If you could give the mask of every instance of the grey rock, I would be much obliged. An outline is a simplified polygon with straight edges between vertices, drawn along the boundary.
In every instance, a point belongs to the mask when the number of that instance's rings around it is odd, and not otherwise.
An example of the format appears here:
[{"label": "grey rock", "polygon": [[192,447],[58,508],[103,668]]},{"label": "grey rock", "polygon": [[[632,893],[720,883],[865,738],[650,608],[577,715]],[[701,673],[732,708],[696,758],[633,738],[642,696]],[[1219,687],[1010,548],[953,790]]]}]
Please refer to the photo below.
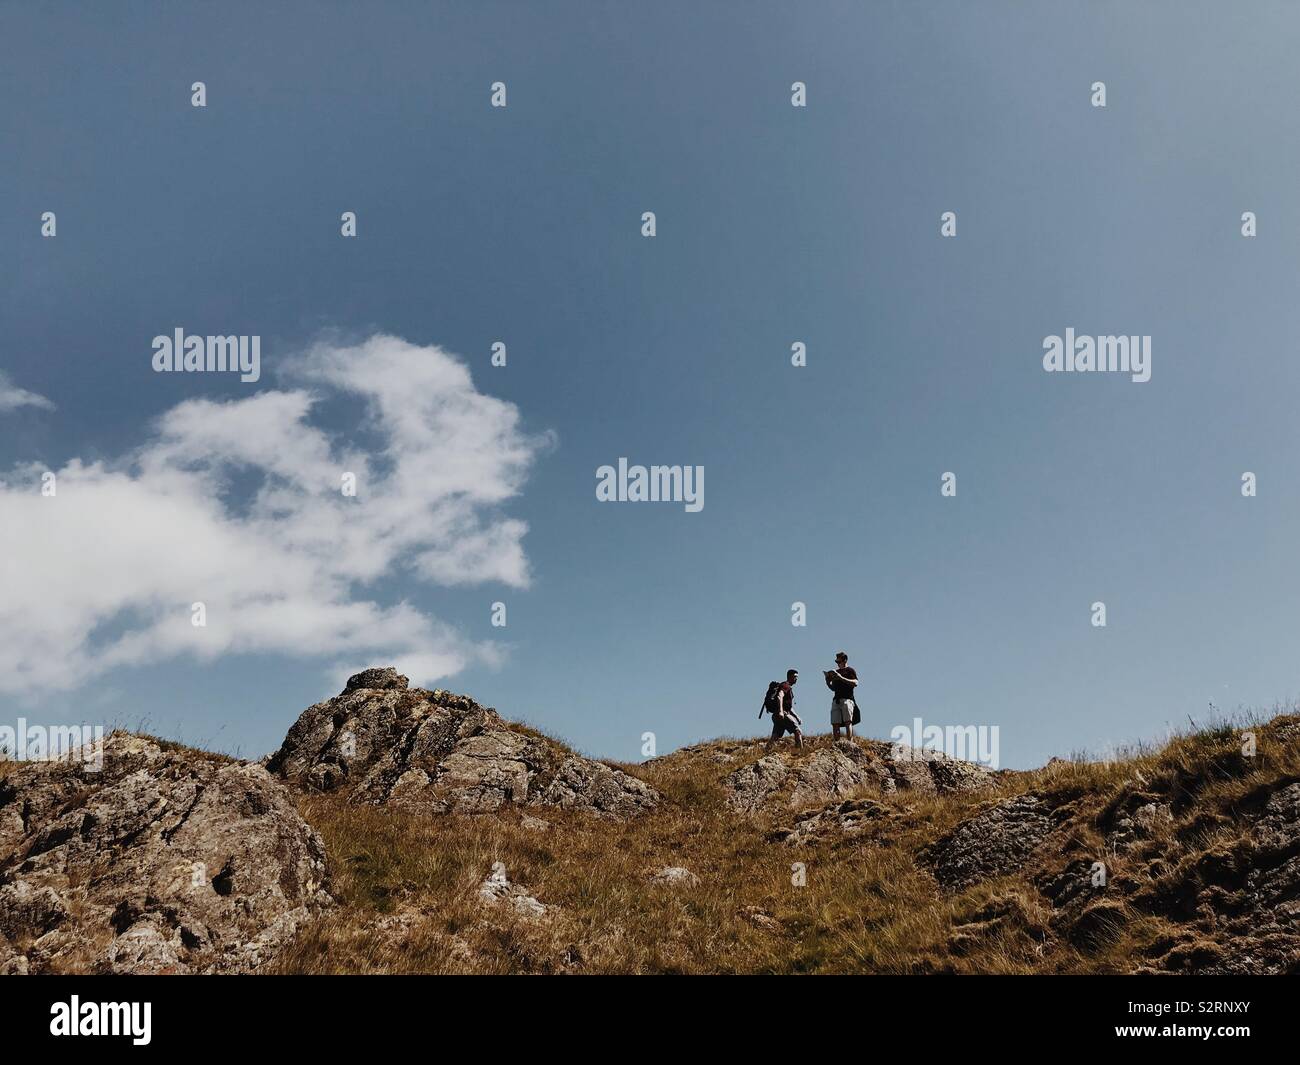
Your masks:
[{"label": "grey rock", "polygon": [[849,741],[840,741],[829,748],[816,751],[810,758],[793,768],[794,782],[790,798],[790,805],[797,808],[832,799],[852,796],[869,784],[879,784],[885,778],[881,768],[862,747]]},{"label": "grey rock", "polygon": [[0,779],[0,960],[0,966],[36,972],[247,972],[273,957],[307,920],[331,904],[322,841],[299,815],[285,789],[260,766],[182,749],[166,749],[147,739],[116,732],[103,739],[103,769],[89,772],[79,760],[24,764]]},{"label": "grey rock", "polygon": [[1213,973],[1283,974],[1300,971],[1300,783],[1292,783],[1272,793],[1253,831],[1254,851],[1252,865],[1239,892],[1223,896],[1208,891],[1203,897],[1209,905],[1227,912],[1226,928],[1232,936],[1233,951],[1216,966],[1202,971]]},{"label": "grey rock", "polygon": [[761,809],[771,796],[781,788],[789,774],[788,766],[782,757],[770,755],[742,767],[727,776],[723,782],[727,790],[726,804],[739,812],[753,813]]},{"label": "grey rock", "polygon": [[1270,856],[1281,856],[1300,850],[1300,782],[1288,785],[1276,791],[1268,798],[1261,815],[1254,828],[1254,837],[1262,854]]},{"label": "grey rock", "polygon": [[789,846],[801,846],[827,841],[833,842],[860,838],[896,820],[900,813],[892,805],[869,798],[857,798],[834,803],[820,808],[806,810],[798,814],[793,825],[775,829],[769,838]]},{"label": "grey rock", "polygon": [[796,809],[853,797],[865,791],[883,794],[910,792],[929,794],[975,791],[992,787],[996,780],[995,773],[986,767],[952,759],[939,752],[871,741],[864,743],[843,739],[805,754],[789,750],[771,754],[736,769],[723,780],[730,808],[750,814],[777,807],[783,794],[787,805]]},{"label": "grey rock", "polygon": [[498,862],[493,865],[490,873],[480,885],[479,894],[481,900],[491,906],[505,906],[521,917],[532,918],[540,918],[546,916],[548,909],[545,905],[509,880],[504,865]]},{"label": "grey rock", "polygon": [[1215,975],[1265,975],[1294,973],[1300,969],[1300,781],[1280,786],[1264,801],[1247,836],[1230,847],[1211,849],[1192,862],[1183,864],[1142,891],[1136,900],[1143,911],[1168,914],[1183,921],[1195,914],[1180,940],[1155,962],[1158,970]]},{"label": "grey rock", "polygon": [[63,900],[55,890],[49,887],[36,888],[26,880],[19,879],[0,886],[0,932],[12,942],[22,937],[39,938],[67,919],[68,912]]},{"label": "grey rock", "polygon": [[960,824],[926,851],[925,858],[932,865],[935,877],[946,888],[961,889],[984,880],[1011,874],[1022,868],[1030,856],[1044,841],[1055,826],[1048,804],[1034,795],[1024,795],[996,803]]},{"label": "grey rock", "polygon": [[692,887],[699,883],[699,878],[687,868],[678,866],[665,866],[653,873],[649,878],[650,883],[660,885]]},{"label": "grey rock", "polygon": [[996,779],[994,771],[983,765],[951,758],[941,751],[928,748],[917,748],[899,743],[889,745],[883,757],[884,767],[898,790],[932,794],[942,794],[983,790],[992,786]]},{"label": "grey rock", "polygon": [[376,667],[369,668],[351,676],[346,683],[344,691],[352,691],[360,689],[373,690],[407,690],[409,682],[407,677],[398,673],[394,667]]},{"label": "grey rock", "polygon": [[617,818],[629,817],[654,808],[661,800],[655,789],[627,773],[577,755],[544,738],[511,726],[495,712],[468,698],[439,690],[410,689],[391,667],[358,673],[339,696],[312,706],[299,717],[268,764],[269,770],[298,786],[321,791],[346,789],[352,802],[387,805],[433,813],[488,814],[510,805],[562,807]]},{"label": "grey rock", "polygon": [[1137,807],[1131,814],[1122,812],[1117,815],[1114,829],[1107,837],[1107,844],[1111,849],[1122,852],[1132,850],[1144,841],[1153,837],[1164,827],[1173,824],[1173,817],[1170,807],[1166,803],[1149,802]]},{"label": "grey rock", "polygon": [[762,908],[752,905],[742,908],[739,915],[749,921],[757,927],[768,932],[780,932],[782,928],[781,924]]},{"label": "grey rock", "polygon": [[182,961],[183,947],[179,929],[166,929],[157,915],[151,915],[136,922],[113,940],[108,949],[107,956],[109,970],[115,974],[131,974],[186,973],[192,970]]},{"label": "grey rock", "polygon": [[545,784],[541,785],[528,800],[529,805],[544,805],[583,810],[619,817],[631,815],[653,809],[659,802],[659,793],[649,785],[635,777],[595,761],[571,755],[562,761]]}]

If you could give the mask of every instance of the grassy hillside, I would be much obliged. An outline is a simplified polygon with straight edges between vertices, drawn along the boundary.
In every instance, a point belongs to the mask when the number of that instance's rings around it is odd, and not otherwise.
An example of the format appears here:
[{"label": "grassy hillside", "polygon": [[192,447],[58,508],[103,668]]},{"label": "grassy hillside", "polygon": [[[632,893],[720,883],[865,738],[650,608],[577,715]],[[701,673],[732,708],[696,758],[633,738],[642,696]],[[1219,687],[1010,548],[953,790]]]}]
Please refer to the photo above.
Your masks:
[{"label": "grassy hillside", "polygon": [[[384,807],[350,805],[342,794],[300,796],[300,810],[325,840],[341,905],[304,932],[275,965],[281,972],[654,973],[944,972],[1077,973],[1195,970],[1231,961],[1234,949],[1233,917],[1250,910],[1252,894],[1290,900],[1285,841],[1266,853],[1257,826],[1267,800],[1300,779],[1300,717],[1283,715],[1263,724],[1245,722],[1190,734],[1116,762],[1057,761],[1037,771],[1001,774],[991,790],[943,795],[863,793],[856,808],[866,827],[855,836],[831,832],[794,847],[780,840],[796,813],[784,804],[751,819],[726,806],[723,777],[764,754],[760,741],[717,741],[624,769],[660,789],[667,801],[652,814],[621,822],[545,808],[476,816],[416,816]],[[933,846],[960,824],[1016,796],[1030,796],[1051,824],[1050,834],[1015,871],[958,888],[935,880]],[[499,862],[510,881],[547,908],[541,916],[485,904],[479,886]],[[652,874],[667,866],[684,867],[699,879],[695,884],[651,882]],[[1284,928],[1261,948],[1283,958],[1294,943]],[[1265,859],[1282,870],[1263,886],[1250,876]],[[1105,865],[1105,888],[1083,889],[1099,862]],[[790,759],[808,759],[831,742],[821,737]],[[797,885],[793,863],[802,863],[807,882]]]}]

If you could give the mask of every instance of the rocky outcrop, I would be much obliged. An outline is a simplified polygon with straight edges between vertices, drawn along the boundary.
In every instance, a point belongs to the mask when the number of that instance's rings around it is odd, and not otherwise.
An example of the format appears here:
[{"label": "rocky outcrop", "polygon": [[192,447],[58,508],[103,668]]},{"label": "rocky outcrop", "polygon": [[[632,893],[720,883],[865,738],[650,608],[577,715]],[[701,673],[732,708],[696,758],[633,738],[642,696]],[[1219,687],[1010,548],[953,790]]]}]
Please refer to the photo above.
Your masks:
[{"label": "rocky outcrop", "polygon": [[308,708],[294,724],[267,768],[294,784],[321,791],[346,788],[353,802],[380,804],[435,813],[489,813],[509,805],[561,807],[613,817],[629,817],[656,807],[660,797],[653,788],[627,773],[576,755],[542,736],[508,724],[495,712],[462,695],[408,687],[407,679],[391,668],[365,670],[351,678],[341,695]]},{"label": "rocky outcrop", "polygon": [[1131,850],[1138,846],[1145,840],[1152,838],[1173,823],[1170,807],[1167,803],[1149,802],[1138,806],[1130,813],[1120,812],[1116,818],[1114,830],[1107,836],[1107,845],[1114,851],[1123,852]]},{"label": "rocky outcrop", "polygon": [[1204,900],[1225,917],[1226,930],[1232,938],[1235,951],[1208,971],[1223,973],[1300,973],[1300,783],[1293,783],[1272,793],[1252,833],[1251,866],[1237,895]]},{"label": "rocky outcrop", "polygon": [[789,775],[789,769],[783,756],[768,755],[729,774],[724,781],[724,786],[727,790],[726,802],[729,807],[742,813],[756,813],[780,790]]},{"label": "rocky outcrop", "polygon": [[529,805],[553,806],[617,816],[629,816],[654,808],[659,802],[659,794],[647,784],[629,774],[592,760],[568,754],[549,772],[540,773],[527,799]]},{"label": "rocky outcrop", "polygon": [[917,774],[912,772],[906,786],[900,784],[900,790],[913,790],[926,793],[945,794],[988,790],[994,785],[998,773],[986,766],[949,757],[941,752],[926,749],[922,750],[895,744],[891,746],[886,764],[897,784],[900,778],[902,766],[921,762],[929,778],[928,782]]},{"label": "rocky outcrop", "polygon": [[723,780],[729,807],[748,814],[779,805],[800,808],[854,796],[867,789],[884,795],[905,792],[935,794],[981,790],[993,786],[996,774],[984,766],[952,759],[940,752],[870,741],[860,742],[841,740],[806,753],[797,750],[774,753],[736,769]]},{"label": "rocky outcrop", "polygon": [[993,804],[978,814],[964,821],[928,849],[925,856],[940,884],[949,889],[961,889],[984,880],[1011,874],[1020,870],[1033,852],[1046,840],[1056,823],[1046,802],[1034,795],[1024,795]]},{"label": "rocky outcrop", "polygon": [[1279,974],[1300,972],[1300,786],[1300,782],[1283,785],[1267,795],[1249,833],[1225,846],[1212,846],[1192,860],[1185,860],[1133,896],[1138,908],[1191,922],[1176,941],[1158,945],[1163,952],[1154,965],[1155,970],[1219,974]]},{"label": "rocky outcrop", "polygon": [[798,808],[832,799],[851,796],[870,783],[882,786],[887,774],[880,762],[874,759],[861,747],[849,741],[840,741],[827,748],[819,750],[793,768],[789,805]]},{"label": "rocky outcrop", "polygon": [[769,839],[791,846],[799,846],[847,840],[859,840],[870,835],[879,835],[882,830],[897,822],[901,815],[896,806],[869,798],[860,798],[833,803],[824,807],[806,810],[798,814],[793,825],[777,828],[770,834]]},{"label": "rocky outcrop", "polygon": [[509,880],[504,864],[496,861],[488,875],[481,883],[479,889],[479,897],[485,904],[495,907],[503,907],[524,918],[537,919],[545,917],[548,912],[548,907],[526,892],[523,888]]},{"label": "rocky outcrop", "polygon": [[301,819],[285,789],[260,766],[159,744],[141,737],[112,732],[92,760],[84,750],[58,762],[21,764],[0,778],[0,972],[223,973],[252,971],[274,956],[304,922],[329,904],[324,849],[316,833]]}]

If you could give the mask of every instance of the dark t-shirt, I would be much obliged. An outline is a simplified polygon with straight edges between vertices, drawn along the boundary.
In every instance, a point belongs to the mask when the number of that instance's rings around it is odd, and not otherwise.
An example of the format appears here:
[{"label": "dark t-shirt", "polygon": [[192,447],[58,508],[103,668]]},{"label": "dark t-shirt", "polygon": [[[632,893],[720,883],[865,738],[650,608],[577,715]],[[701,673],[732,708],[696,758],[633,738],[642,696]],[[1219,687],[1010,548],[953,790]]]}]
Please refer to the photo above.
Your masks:
[{"label": "dark t-shirt", "polygon": [[[832,679],[831,686],[836,699],[855,699],[855,686],[839,679]],[[856,672],[851,666],[845,666],[837,671],[842,677],[857,680]]]},{"label": "dark t-shirt", "polygon": [[782,694],[780,710],[784,713],[788,713],[793,710],[794,700],[794,694],[793,689],[789,682],[782,682],[777,691]]}]

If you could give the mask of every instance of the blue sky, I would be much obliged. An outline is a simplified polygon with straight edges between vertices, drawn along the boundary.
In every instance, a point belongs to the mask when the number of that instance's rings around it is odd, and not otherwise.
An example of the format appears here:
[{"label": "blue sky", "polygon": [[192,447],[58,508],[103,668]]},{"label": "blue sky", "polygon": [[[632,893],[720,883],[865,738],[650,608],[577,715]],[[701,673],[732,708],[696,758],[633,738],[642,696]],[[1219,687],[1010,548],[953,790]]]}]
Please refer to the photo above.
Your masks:
[{"label": "blue sky", "polygon": [[[1300,80],[1290,49],[1300,16],[1285,4],[912,4],[541,4],[7,5],[0,10],[0,240],[3,385],[49,399],[0,410],[0,536],[9,585],[0,720],[113,721],[253,756],[273,749],[302,708],[337,692],[337,670],[412,653],[382,645],[399,605],[429,623],[431,655],[458,647],[459,670],[440,682],[604,757],[638,760],[646,730],[664,750],[715,735],[753,733],[764,682],[795,665],[808,726],[826,729],[829,703],[816,675],[842,646],[861,673],[866,732],[883,737],[899,722],[999,725],[1004,766],[1153,735],[1216,707],[1266,706],[1296,697],[1300,435],[1294,412],[1300,219],[1292,186],[1300,156],[1290,117]],[[376,333],[460,359],[473,377],[472,400],[529,458],[463,514],[482,530],[525,524],[526,578],[499,559],[477,559],[472,584],[430,579],[401,551],[362,581],[328,567],[331,610],[372,603],[380,621],[346,625],[323,644],[308,624],[214,654],[142,640],[124,665],[91,665],[96,647],[152,625],[177,604],[135,600],[120,560],[170,573],[166,507],[115,511],[108,524],[143,536],[101,555],[95,515],[75,523],[86,549],[32,532],[33,470],[158,454],[158,419],[180,408],[192,443],[215,406],[299,387],[290,369],[325,338],[345,360]],[[175,329],[262,336],[262,381],[151,372],[151,338]],[[1151,335],[1152,379],[1043,373],[1042,339],[1066,331]],[[595,469],[618,460],[705,466],[706,507],[596,502]],[[313,426],[338,449],[373,446],[382,429],[337,388],[312,408]],[[216,519],[237,530],[255,487],[234,476]],[[445,553],[455,547],[416,521],[400,527]],[[86,593],[51,603],[39,593],[45,578]],[[408,385],[416,407],[442,385],[417,375]],[[72,685],[18,683],[24,673],[86,678]],[[357,211],[358,237],[339,237],[339,215]],[[508,108],[489,107],[491,82],[507,83]],[[941,212],[957,212],[958,236],[939,237]],[[791,82],[807,82],[808,107],[790,107]],[[419,501],[426,482],[407,479],[398,501]],[[1241,237],[1241,212],[1257,212],[1259,236]],[[1242,472],[1258,474],[1258,497],[1241,497]],[[942,472],[957,473],[958,496],[940,497]],[[789,365],[794,340],[808,344],[808,366]],[[190,107],[192,82],[206,83],[208,107]],[[69,618],[94,627],[85,641],[62,630]],[[57,212],[57,237],[40,236],[43,211]],[[1107,83],[1107,107],[1090,106],[1092,82]],[[658,235],[641,237],[641,212],[656,212]],[[508,366],[489,365],[495,340],[508,344]],[[790,626],[793,601],[807,603],[807,627]],[[1090,625],[1092,602],[1106,602],[1107,627]],[[506,629],[489,624],[496,600],[508,606]]]}]

